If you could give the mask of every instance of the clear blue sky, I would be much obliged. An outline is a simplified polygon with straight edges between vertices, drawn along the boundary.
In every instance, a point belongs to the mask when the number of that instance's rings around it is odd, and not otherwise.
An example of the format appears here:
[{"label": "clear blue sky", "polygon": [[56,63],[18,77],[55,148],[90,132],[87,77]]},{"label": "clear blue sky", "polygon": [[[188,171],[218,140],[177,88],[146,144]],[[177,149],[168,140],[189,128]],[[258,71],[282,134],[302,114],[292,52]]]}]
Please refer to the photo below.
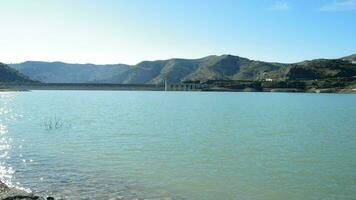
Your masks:
[{"label": "clear blue sky", "polygon": [[334,58],[356,53],[356,0],[174,0],[48,0],[44,1],[18,0],[0,0],[0,62],[11,63],[29,60],[60,61],[78,63],[123,63],[134,64],[143,60],[165,59],[174,57],[195,58],[213,54],[232,54],[259,60],[285,62],[293,62],[321,57],[328,58]]}]

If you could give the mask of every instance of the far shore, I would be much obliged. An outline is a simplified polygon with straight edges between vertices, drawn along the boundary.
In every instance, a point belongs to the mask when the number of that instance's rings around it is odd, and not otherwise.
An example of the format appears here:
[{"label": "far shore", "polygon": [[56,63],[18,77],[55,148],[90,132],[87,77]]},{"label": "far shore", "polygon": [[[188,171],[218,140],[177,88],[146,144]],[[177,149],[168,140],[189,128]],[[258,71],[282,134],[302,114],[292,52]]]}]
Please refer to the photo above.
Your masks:
[{"label": "far shore", "polygon": [[299,84],[292,84],[287,86],[280,84],[271,84],[264,82],[256,86],[256,82],[250,81],[241,81],[236,83],[224,82],[216,82],[208,84],[192,83],[169,84],[165,85],[159,84],[108,84],[86,83],[4,83],[0,84],[0,92],[7,92],[41,90],[91,90],[114,91],[188,91],[211,92],[272,92],[295,93],[356,93],[356,86],[355,81],[349,82],[343,86],[339,86],[325,87],[301,87],[300,83],[306,84],[303,82],[296,82]]},{"label": "far shore", "polygon": [[[213,88],[205,90],[195,90],[195,92],[261,92],[284,93],[327,93],[352,94],[356,94],[356,88],[334,88],[314,89],[305,90],[294,88],[268,88],[261,90],[263,91],[256,90],[252,88],[238,89],[216,88]],[[0,89],[0,93],[3,92],[29,92],[39,90],[54,90],[52,91],[59,90],[86,91],[164,91],[166,90],[149,89],[123,88],[125,89],[119,88],[107,88],[103,87],[103,88],[98,87],[92,88],[90,87],[86,88],[64,87],[57,88],[53,87],[42,87],[40,88],[32,88],[24,89],[12,88]],[[169,92],[194,92],[192,91],[166,91]]]}]

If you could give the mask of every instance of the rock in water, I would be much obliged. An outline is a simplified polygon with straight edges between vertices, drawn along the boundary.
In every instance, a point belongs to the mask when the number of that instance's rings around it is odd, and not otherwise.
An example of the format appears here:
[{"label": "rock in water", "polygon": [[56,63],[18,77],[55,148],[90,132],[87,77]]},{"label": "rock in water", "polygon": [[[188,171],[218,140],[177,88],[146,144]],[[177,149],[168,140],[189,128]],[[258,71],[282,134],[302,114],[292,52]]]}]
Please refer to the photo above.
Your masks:
[{"label": "rock in water", "polygon": [[[37,196],[34,195],[30,193],[14,188],[9,187],[5,184],[0,181],[0,200],[45,200],[44,198]],[[53,198],[51,199],[50,197],[50,200],[53,200]]]}]

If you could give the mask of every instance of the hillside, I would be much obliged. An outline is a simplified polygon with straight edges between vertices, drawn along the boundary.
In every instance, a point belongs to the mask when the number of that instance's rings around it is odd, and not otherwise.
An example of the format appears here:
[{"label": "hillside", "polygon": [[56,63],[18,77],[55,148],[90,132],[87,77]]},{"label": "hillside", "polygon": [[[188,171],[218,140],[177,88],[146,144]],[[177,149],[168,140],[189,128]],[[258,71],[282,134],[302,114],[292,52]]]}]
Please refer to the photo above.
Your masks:
[{"label": "hillside", "polygon": [[351,77],[356,76],[356,64],[353,64],[348,61],[341,59],[315,59],[317,60],[305,61],[301,62],[287,65],[283,67],[278,70],[269,72],[264,74],[264,78],[269,78],[283,80],[308,80],[321,79],[340,78]]},{"label": "hillside", "polygon": [[319,59],[291,64],[275,63],[251,60],[249,59],[231,55],[225,55],[217,56],[213,55],[197,59],[180,59],[176,58],[167,60],[149,61],[145,61],[133,66],[120,64],[114,65],[73,64],[69,64],[58,62],[27,62],[10,65],[33,79],[51,83],[101,83],[146,84],[162,84],[166,80],[170,83],[177,83],[185,81],[229,80],[264,80],[268,78],[283,80],[309,80],[330,78],[351,77],[356,76],[356,65],[350,62],[355,55],[339,59]]},{"label": "hillside", "polygon": [[17,71],[2,63],[0,63],[0,83],[9,82],[33,82],[31,79],[25,76]]},{"label": "hillside", "polygon": [[242,80],[261,79],[265,78],[265,74],[278,70],[286,66],[285,64],[276,63],[272,63],[257,61],[249,60],[249,59],[236,56],[228,55],[224,55],[222,56],[216,56],[207,63],[205,63],[198,68],[195,72],[186,77],[186,80],[214,80],[218,79],[225,80]]},{"label": "hillside", "polygon": [[329,60],[325,59],[317,59],[319,60],[306,61],[299,63],[291,65],[286,75],[286,78],[292,80],[304,79],[305,80],[338,78],[343,77],[351,77],[356,76],[356,65],[352,64],[347,61],[340,59]]}]

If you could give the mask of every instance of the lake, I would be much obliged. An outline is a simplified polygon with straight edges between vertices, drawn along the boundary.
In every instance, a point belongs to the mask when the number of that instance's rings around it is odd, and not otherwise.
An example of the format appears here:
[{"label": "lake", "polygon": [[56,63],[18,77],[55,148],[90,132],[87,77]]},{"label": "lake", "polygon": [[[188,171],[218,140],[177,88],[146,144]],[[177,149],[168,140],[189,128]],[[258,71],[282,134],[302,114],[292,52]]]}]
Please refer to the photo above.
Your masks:
[{"label": "lake", "polygon": [[8,184],[41,194],[68,199],[151,199],[223,200],[352,199],[356,199],[356,95],[347,94],[256,93],[163,92],[114,91],[35,91],[31,92],[0,92],[0,178]]}]

